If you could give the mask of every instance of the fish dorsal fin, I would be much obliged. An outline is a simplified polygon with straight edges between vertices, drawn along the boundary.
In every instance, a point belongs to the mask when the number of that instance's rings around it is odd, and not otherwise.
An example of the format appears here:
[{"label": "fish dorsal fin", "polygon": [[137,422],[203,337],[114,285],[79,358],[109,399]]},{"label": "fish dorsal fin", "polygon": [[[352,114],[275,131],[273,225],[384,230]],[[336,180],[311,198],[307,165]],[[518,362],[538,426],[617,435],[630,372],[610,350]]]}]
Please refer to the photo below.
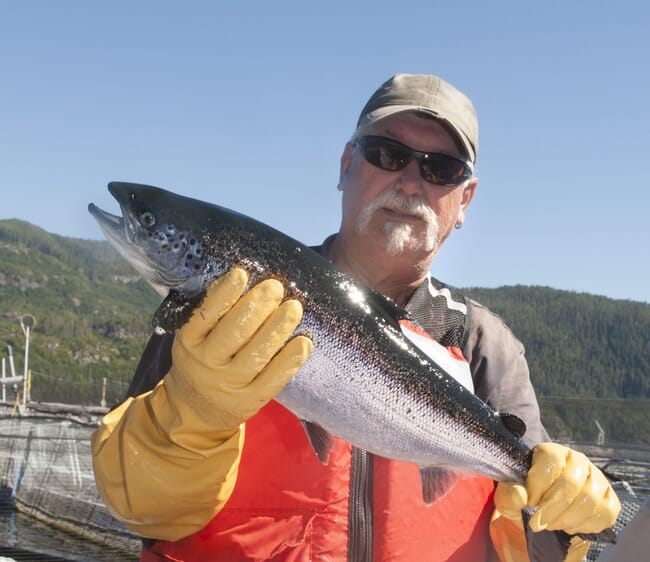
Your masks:
[{"label": "fish dorsal fin", "polygon": [[319,459],[324,465],[328,465],[329,455],[334,446],[335,442],[335,437],[318,425],[308,421],[301,420],[309,441]]},{"label": "fish dorsal fin", "polygon": [[435,467],[420,467],[420,472],[422,488],[422,492],[424,503],[428,506],[445,496],[454,485],[458,479],[458,474],[452,471],[446,469]]},{"label": "fish dorsal fin", "polygon": [[524,435],[527,429],[526,423],[520,418],[512,414],[504,413],[499,414],[501,420],[503,424],[511,433],[520,438]]},{"label": "fish dorsal fin", "polygon": [[399,306],[383,294],[373,289],[367,289],[369,303],[371,304],[374,310],[381,314],[384,319],[396,329],[400,331],[399,321],[410,317],[407,310]]}]

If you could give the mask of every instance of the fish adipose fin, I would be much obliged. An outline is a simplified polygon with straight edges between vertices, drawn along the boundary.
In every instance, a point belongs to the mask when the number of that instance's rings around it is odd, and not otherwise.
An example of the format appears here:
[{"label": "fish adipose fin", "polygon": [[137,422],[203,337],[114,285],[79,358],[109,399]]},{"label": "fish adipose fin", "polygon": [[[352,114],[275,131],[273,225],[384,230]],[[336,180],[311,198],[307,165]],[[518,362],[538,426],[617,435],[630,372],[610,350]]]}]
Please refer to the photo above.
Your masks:
[{"label": "fish adipose fin", "polygon": [[445,496],[450,489],[454,486],[459,477],[457,473],[446,469],[435,467],[420,467],[420,472],[422,488],[422,492],[424,503],[428,506]]},{"label": "fish adipose fin", "polygon": [[504,425],[511,433],[520,438],[523,437],[527,429],[526,423],[518,417],[512,414],[502,413],[498,415]]},{"label": "fish adipose fin", "polygon": [[[533,532],[529,525],[529,521],[534,511],[532,508],[525,508],[522,512],[523,523],[526,537],[529,558],[531,562],[563,562],[567,554],[572,536],[562,530]],[[585,540],[600,542],[615,543],[617,539],[614,532],[611,528],[596,534],[579,533],[576,535]]]},{"label": "fish adipose fin", "polygon": [[300,420],[304,428],[310,443],[319,459],[324,465],[328,465],[329,456],[334,446],[335,442],[335,437],[318,425],[308,421]]}]

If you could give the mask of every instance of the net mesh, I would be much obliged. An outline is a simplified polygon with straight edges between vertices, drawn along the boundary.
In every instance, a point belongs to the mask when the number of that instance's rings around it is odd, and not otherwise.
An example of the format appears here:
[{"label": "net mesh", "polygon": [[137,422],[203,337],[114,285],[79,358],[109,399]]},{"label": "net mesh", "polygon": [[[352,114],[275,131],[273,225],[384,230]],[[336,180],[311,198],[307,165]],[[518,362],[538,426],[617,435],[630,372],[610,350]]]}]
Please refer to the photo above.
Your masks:
[{"label": "net mesh", "polygon": [[[0,527],[0,547],[6,551],[15,549],[14,560],[38,559],[37,554],[68,560],[91,561],[138,560],[141,541],[108,513],[96,490],[93,473],[90,446],[90,436],[95,426],[66,419],[36,417],[32,418],[2,416],[0,420],[0,515],[3,523]],[[33,558],[18,558],[21,551],[32,553]]]},{"label": "net mesh", "polygon": [[[52,416],[16,417],[0,414],[0,560],[33,561],[138,561],[141,541],[108,513],[96,490],[90,448],[90,436],[98,421],[81,421]],[[600,459],[598,463],[614,481],[613,485],[621,501],[623,509],[614,528],[617,533],[632,519],[650,493],[650,461],[635,462]],[[605,545],[593,543],[586,560],[596,561]]]}]

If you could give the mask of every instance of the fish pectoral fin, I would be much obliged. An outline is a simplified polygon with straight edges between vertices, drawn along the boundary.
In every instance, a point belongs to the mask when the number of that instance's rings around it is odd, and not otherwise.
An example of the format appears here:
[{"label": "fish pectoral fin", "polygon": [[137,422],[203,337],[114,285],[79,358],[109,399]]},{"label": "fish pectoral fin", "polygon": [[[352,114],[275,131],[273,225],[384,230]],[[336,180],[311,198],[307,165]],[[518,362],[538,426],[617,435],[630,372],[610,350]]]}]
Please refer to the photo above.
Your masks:
[{"label": "fish pectoral fin", "polygon": [[459,477],[457,473],[443,468],[435,467],[420,467],[420,471],[423,499],[428,506],[444,497],[447,493],[455,484]]},{"label": "fish pectoral fin", "polygon": [[328,465],[329,455],[334,446],[335,442],[334,436],[318,425],[309,421],[301,420],[309,441],[319,459],[324,465]]},{"label": "fish pectoral fin", "polygon": [[191,297],[187,297],[178,291],[171,289],[154,314],[152,321],[154,328],[170,333],[182,326],[189,320],[195,308],[199,307],[205,296],[205,291]]}]

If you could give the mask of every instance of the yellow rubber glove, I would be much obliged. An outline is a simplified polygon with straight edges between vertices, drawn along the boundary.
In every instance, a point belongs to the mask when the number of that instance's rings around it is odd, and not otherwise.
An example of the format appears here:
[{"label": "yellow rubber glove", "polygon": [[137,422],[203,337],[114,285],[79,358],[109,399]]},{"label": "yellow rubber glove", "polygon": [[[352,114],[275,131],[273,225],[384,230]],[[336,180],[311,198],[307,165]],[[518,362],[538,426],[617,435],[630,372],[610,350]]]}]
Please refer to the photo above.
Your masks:
[{"label": "yellow rubber glove", "polygon": [[235,269],[218,280],[209,288],[205,299],[187,324],[177,332],[172,349],[172,368],[154,390],[128,400],[104,417],[101,427],[92,435],[92,451],[97,488],[111,512],[139,535],[166,540],[177,540],[198,531],[214,517],[229,498],[234,487],[244,440],[244,421],[274,397],[307,359],[313,345],[308,338],[301,336],[288,340],[302,318],[302,305],[296,300],[283,301],[284,289],[278,281],[268,280],[258,284],[242,297],[248,282],[247,274],[242,269]]},{"label": "yellow rubber glove", "polygon": [[303,336],[297,336],[286,343],[302,318],[302,304],[294,298],[283,302],[284,288],[278,280],[268,279],[255,286],[242,297],[248,280],[245,270],[235,269],[209,288],[203,305],[195,310],[189,322],[177,332],[172,349],[172,366],[164,381],[168,392],[171,407],[177,409],[191,408],[192,414],[205,423],[212,437],[217,433],[222,438],[230,436],[244,422],[278,394],[305,361],[311,350],[311,341]]},{"label": "yellow rubber glove", "polygon": [[[494,546],[502,562],[527,562],[528,558],[521,514],[521,510],[527,505],[537,508],[529,523],[532,531],[551,530],[562,530],[572,535],[579,533],[598,533],[612,526],[616,520],[621,508],[619,500],[602,472],[581,453],[555,443],[542,443],[534,448],[531,467],[524,485],[502,482],[498,484],[495,494],[495,512],[492,519],[490,532]],[[565,562],[577,562],[583,559],[589,548],[589,542],[574,536]]]}]

